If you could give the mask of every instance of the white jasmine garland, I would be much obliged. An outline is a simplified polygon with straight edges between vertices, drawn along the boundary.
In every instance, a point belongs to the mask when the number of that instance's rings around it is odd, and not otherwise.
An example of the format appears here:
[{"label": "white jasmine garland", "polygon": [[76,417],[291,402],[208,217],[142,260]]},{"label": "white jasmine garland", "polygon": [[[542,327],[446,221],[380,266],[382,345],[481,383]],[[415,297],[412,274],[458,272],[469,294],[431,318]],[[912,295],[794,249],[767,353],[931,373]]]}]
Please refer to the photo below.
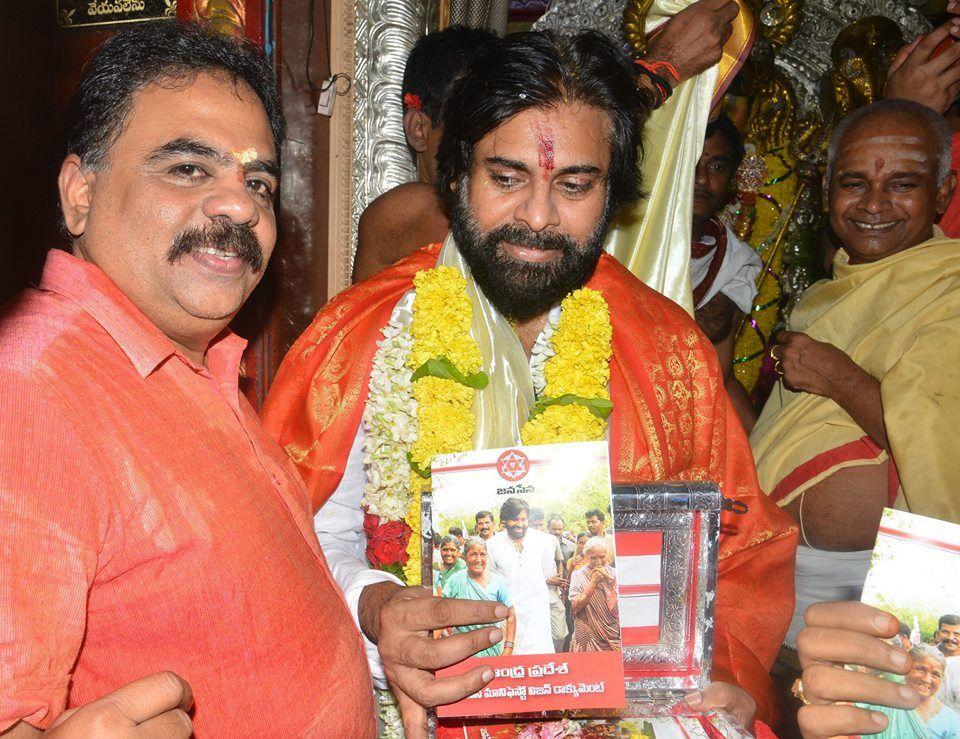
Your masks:
[{"label": "white jasmine garland", "polygon": [[552,346],[552,338],[557,328],[561,313],[561,309],[558,304],[551,309],[543,329],[538,336],[532,349],[529,363],[534,390],[536,397],[540,399],[546,387],[545,366],[547,361],[554,356],[555,352]]},{"label": "white jasmine garland", "polygon": [[405,366],[413,343],[410,333],[399,321],[392,319],[382,330],[383,338],[374,357],[369,384],[369,393],[362,421],[366,436],[363,449],[367,481],[361,503],[368,512],[387,520],[404,520],[412,498],[409,488],[410,468],[407,455],[417,437],[416,402],[412,396],[411,370]]}]

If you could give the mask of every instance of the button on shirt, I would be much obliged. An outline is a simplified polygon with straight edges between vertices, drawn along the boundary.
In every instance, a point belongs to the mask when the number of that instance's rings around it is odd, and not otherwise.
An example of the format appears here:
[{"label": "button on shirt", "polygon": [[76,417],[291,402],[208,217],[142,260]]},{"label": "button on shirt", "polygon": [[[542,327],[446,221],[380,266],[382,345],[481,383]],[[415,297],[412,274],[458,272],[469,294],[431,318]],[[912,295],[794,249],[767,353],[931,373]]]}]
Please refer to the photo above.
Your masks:
[{"label": "button on shirt", "polygon": [[42,729],[67,708],[83,704],[147,674],[170,669],[191,683],[195,699],[194,722],[196,736],[318,736],[336,727],[337,735],[362,737],[376,734],[372,688],[360,637],[331,578],[312,527],[309,496],[287,456],[261,429],[256,414],[238,390],[238,369],[245,341],[227,331],[208,348],[207,367],[194,366],[96,267],[58,250],[49,255],[39,290],[28,290],[6,309],[0,322],[0,709],[0,732],[22,719]]}]

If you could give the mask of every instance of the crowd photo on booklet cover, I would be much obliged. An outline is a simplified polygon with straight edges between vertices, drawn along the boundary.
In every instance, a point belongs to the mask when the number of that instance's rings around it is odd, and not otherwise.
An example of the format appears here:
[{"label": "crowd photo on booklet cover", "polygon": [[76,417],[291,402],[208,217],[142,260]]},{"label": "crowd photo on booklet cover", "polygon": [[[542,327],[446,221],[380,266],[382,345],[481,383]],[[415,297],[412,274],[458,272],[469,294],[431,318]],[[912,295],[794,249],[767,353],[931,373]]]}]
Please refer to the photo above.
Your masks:
[{"label": "crowd photo on booklet cover", "polygon": [[[960,0],[768,0],[460,0],[440,1],[189,0],[130,3],[0,0],[7,161],[0,334],[0,738],[27,737],[617,737],[960,738],[960,490],[960,194]],[[525,712],[494,698],[569,692],[620,701]],[[506,679],[611,662],[625,670],[508,688]],[[457,717],[448,708],[474,697],[505,707]]]}]

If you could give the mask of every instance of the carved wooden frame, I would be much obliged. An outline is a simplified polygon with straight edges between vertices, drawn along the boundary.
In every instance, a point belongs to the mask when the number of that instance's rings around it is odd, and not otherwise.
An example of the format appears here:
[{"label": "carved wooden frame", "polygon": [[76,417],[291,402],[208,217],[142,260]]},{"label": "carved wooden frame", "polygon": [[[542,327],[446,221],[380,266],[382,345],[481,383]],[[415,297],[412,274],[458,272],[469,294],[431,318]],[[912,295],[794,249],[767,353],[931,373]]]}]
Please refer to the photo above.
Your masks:
[{"label": "carved wooden frame", "polygon": [[331,0],[331,52],[334,71],[349,74],[352,80],[349,94],[337,99],[330,127],[330,216],[328,238],[328,296],[332,297],[349,285],[356,240],[357,221],[368,203],[391,187],[415,179],[414,164],[407,148],[403,131],[400,92],[405,62],[411,48],[424,31],[427,8],[427,0]]}]

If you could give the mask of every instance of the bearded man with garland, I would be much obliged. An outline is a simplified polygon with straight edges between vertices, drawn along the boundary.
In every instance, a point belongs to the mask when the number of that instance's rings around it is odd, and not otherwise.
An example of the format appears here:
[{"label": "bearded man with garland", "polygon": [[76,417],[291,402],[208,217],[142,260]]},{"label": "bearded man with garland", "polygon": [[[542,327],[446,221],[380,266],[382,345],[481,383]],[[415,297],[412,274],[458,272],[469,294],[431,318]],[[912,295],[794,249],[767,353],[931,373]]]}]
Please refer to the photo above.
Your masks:
[{"label": "bearded man with garland", "polygon": [[[768,672],[787,625],[793,603],[791,581],[797,532],[759,490],[746,437],[728,400],[714,349],[682,308],[643,285],[601,248],[610,222],[619,207],[637,198],[641,129],[650,107],[630,62],[604,37],[591,33],[569,38],[532,32],[496,41],[480,53],[452,93],[439,152],[439,190],[451,209],[452,231],[444,243],[431,245],[335,298],[297,341],[281,367],[264,410],[264,422],[301,469],[319,511],[315,523],[325,554],[367,639],[375,680],[387,678],[396,692],[409,736],[422,736],[423,706],[454,701],[479,689],[494,676],[483,666],[457,677],[435,678],[432,671],[458,662],[503,636],[494,626],[432,643],[428,631],[452,625],[456,617],[421,588],[405,588],[389,573],[368,569],[364,549],[377,560],[407,545],[406,523],[363,513],[360,501],[384,480],[369,479],[363,464],[380,451],[364,446],[370,419],[418,413],[417,407],[367,407],[384,379],[384,368],[373,371],[378,345],[401,344],[425,276],[437,266],[452,267],[467,280],[458,297],[473,305],[469,335],[476,343],[489,384],[476,392],[474,447],[491,448],[519,444],[521,429],[541,388],[534,380],[552,327],[564,317],[559,305],[570,295],[594,294],[609,308],[606,347],[611,352],[607,386],[613,409],[600,433],[609,439],[614,480],[618,483],[679,479],[717,481],[726,496],[746,504],[747,514],[724,513],[716,610],[714,682],[689,701],[694,710],[722,707],[746,725],[754,715],[771,722],[776,711]],[[398,449],[410,441],[410,426],[396,426]],[[409,380],[411,369],[394,365],[385,372]],[[433,429],[439,435],[458,432],[452,420]],[[502,618],[491,603],[488,624]],[[421,435],[429,421],[419,418]]]}]

